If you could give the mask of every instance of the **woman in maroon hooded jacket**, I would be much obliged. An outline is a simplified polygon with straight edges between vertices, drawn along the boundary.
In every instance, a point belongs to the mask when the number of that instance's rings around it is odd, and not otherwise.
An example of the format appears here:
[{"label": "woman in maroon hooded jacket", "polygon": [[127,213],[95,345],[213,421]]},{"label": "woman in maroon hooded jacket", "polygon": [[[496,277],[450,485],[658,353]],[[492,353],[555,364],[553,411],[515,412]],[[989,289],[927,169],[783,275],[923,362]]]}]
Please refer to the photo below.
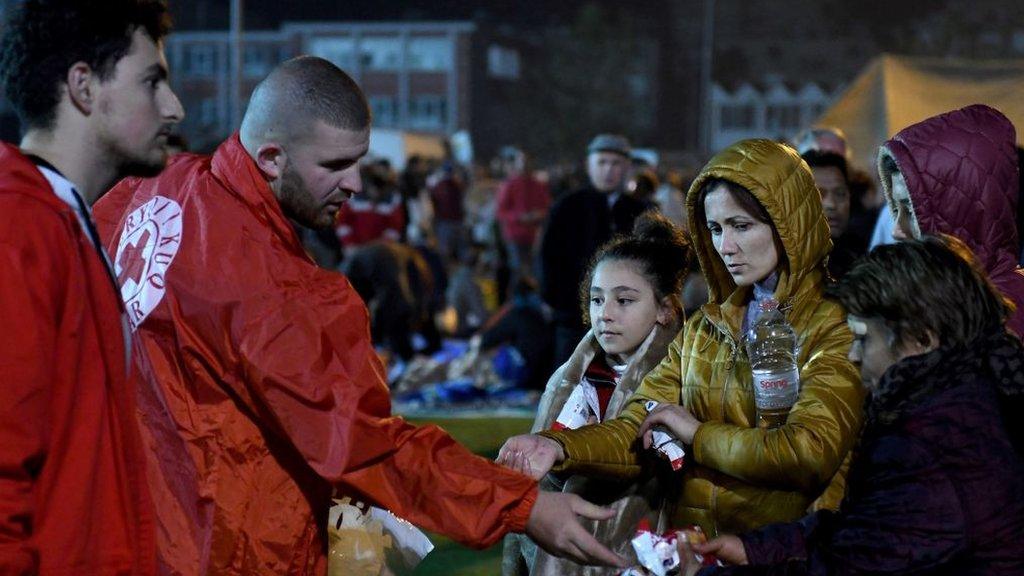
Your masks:
[{"label": "woman in maroon hooded jacket", "polygon": [[1002,114],[989,106],[973,105],[933,117],[904,129],[880,148],[878,166],[885,197],[896,222],[893,234],[896,239],[920,238],[922,234],[947,234],[955,236],[967,244],[976,255],[994,285],[1017,306],[1007,326],[1019,336],[1024,336],[1024,276],[1018,265],[1017,201],[1019,176],[1014,125]]}]

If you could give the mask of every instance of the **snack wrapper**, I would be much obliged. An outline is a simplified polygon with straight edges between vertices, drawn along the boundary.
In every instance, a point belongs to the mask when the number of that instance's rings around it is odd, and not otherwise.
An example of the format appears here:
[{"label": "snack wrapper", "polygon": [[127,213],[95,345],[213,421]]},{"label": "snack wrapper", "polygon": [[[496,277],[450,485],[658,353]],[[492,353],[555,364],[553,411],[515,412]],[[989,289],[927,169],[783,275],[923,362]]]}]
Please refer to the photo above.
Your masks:
[{"label": "snack wrapper", "polygon": [[328,576],[350,575],[357,576],[367,576],[411,574],[417,565],[434,547],[425,534],[410,523],[386,510],[345,498],[335,501],[329,512],[329,523],[328,528],[330,539],[328,563]]},{"label": "snack wrapper", "polygon": [[593,416],[599,412],[599,403],[596,388],[584,379],[573,390],[552,426],[553,430],[576,429],[588,424]]},{"label": "snack wrapper", "polygon": [[[652,532],[646,519],[640,521],[636,534],[631,543],[642,567],[632,567],[622,572],[620,576],[677,576],[682,565],[678,549],[678,537],[684,537],[690,546],[706,542],[707,538],[699,526],[694,525],[678,531],[673,530],[661,535]],[[715,555],[702,555],[694,552],[694,558],[703,566],[725,566],[713,556]]]},{"label": "snack wrapper", "polygon": [[[638,526],[636,534],[631,543],[641,565],[651,574],[658,576],[671,576],[677,574],[680,563],[680,558],[678,553],[676,532],[672,532],[662,535],[655,534],[650,529],[649,523],[642,519]],[[632,568],[623,573],[625,575],[642,573]]]},{"label": "snack wrapper", "polygon": [[[682,445],[681,441],[661,426],[656,426],[651,429],[652,435],[652,449],[656,450],[666,458],[668,459],[673,471],[678,471],[683,465],[686,452]],[[648,400],[645,404],[645,408],[649,414],[659,403],[653,400]]]}]

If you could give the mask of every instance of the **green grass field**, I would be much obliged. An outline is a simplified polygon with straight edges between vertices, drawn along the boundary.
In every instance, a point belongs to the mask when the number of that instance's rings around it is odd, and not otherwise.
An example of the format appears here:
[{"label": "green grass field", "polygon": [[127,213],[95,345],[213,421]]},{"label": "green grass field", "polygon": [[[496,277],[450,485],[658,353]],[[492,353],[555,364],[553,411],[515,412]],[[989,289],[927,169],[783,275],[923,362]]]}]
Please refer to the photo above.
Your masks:
[{"label": "green grass field", "polygon": [[[482,551],[467,548],[437,534],[428,534],[436,547],[413,572],[418,576],[484,576],[500,574],[501,544]],[[437,424],[475,453],[490,459],[494,459],[506,438],[529,431],[533,418],[502,418],[486,417],[480,418],[409,419],[416,424]]]}]

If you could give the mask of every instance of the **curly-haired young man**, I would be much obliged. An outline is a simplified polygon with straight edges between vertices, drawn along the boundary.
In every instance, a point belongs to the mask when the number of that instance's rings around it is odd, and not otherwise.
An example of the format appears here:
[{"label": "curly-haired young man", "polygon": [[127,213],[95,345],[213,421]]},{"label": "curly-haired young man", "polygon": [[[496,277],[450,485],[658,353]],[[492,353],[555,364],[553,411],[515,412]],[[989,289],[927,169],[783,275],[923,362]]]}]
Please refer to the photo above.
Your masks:
[{"label": "curly-haired young man", "polygon": [[129,340],[111,264],[100,244],[88,206],[122,176],[156,174],[165,166],[168,129],[183,118],[182,106],[169,87],[161,41],[170,27],[163,0],[27,0],[9,14],[0,39],[0,79],[23,127],[21,146],[0,145],[0,314],[4,327],[0,334],[0,522],[0,574],[150,574],[155,572],[154,524],[135,412],[135,391],[128,379]]}]

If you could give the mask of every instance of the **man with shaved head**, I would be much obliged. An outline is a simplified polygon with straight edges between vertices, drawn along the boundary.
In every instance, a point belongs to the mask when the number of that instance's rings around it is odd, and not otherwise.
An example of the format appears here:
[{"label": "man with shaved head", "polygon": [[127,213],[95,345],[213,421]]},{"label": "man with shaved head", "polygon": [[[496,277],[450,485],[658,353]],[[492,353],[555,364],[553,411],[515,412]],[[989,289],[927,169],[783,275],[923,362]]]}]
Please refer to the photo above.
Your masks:
[{"label": "man with shaved head", "polygon": [[423,527],[476,547],[490,546],[510,531],[525,531],[547,549],[586,562],[618,565],[622,560],[592,539],[574,520],[576,514],[605,519],[609,513],[571,496],[537,491],[536,482],[472,454],[435,426],[415,427],[392,415],[384,371],[371,343],[366,306],[342,275],[318,268],[307,255],[290,221],[311,227],[330,227],[341,204],[361,189],[357,163],[368,149],[370,114],[364,96],[352,79],[326,60],[304,56],[279,65],[254,91],[240,131],[221,145],[211,157],[179,154],[158,179],[128,179],[114,188],[95,208],[102,239],[115,256],[115,269],[140,353],[137,358],[144,437],[153,459],[148,471],[158,517],[160,561],[169,572],[184,574],[323,574],[326,569],[326,524],[332,493],[365,499]]}]

